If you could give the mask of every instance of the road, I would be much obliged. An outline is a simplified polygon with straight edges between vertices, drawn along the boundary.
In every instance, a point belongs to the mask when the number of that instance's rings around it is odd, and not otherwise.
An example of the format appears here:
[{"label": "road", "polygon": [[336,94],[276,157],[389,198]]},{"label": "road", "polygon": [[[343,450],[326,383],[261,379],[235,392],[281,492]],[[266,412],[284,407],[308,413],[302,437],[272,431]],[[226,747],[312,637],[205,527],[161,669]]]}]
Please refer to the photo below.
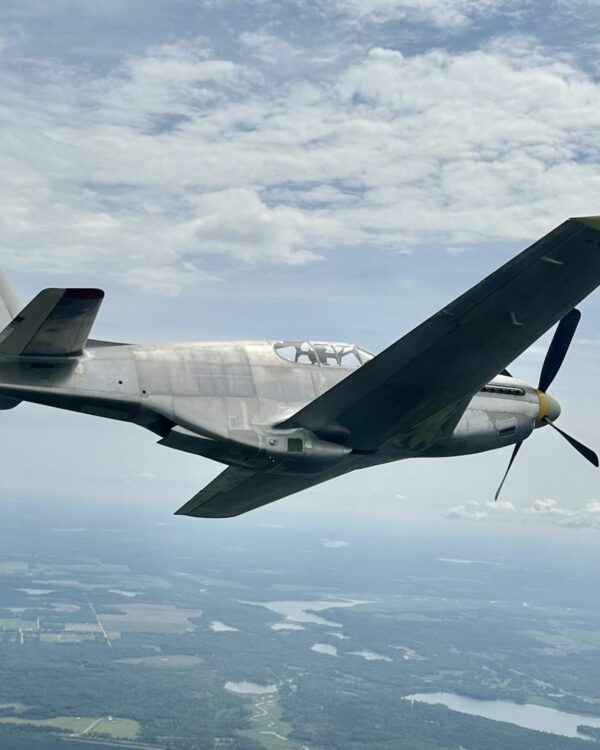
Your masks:
[{"label": "road", "polygon": [[112,643],[94,607],[86,592],[84,592],[84,596],[90,609],[93,614],[100,629],[109,647],[112,648]]}]

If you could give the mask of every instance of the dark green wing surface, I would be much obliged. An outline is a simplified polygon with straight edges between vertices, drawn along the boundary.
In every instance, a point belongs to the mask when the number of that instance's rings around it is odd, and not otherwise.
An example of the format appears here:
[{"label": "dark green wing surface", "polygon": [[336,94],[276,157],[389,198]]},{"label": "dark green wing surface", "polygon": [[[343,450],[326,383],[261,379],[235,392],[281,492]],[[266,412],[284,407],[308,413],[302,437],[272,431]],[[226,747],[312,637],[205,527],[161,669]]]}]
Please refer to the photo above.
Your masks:
[{"label": "dark green wing surface", "polygon": [[600,284],[600,216],[568,220],[329,390],[277,427],[283,428],[304,427],[323,437],[334,437],[365,453],[374,451],[391,437],[400,437],[410,449],[418,450],[452,431],[472,396]]},{"label": "dark green wing surface", "polygon": [[248,469],[230,466],[177,511],[176,515],[183,515],[212,518],[222,518],[236,516],[323,482],[341,472],[304,475],[288,475],[268,473],[258,473]]}]

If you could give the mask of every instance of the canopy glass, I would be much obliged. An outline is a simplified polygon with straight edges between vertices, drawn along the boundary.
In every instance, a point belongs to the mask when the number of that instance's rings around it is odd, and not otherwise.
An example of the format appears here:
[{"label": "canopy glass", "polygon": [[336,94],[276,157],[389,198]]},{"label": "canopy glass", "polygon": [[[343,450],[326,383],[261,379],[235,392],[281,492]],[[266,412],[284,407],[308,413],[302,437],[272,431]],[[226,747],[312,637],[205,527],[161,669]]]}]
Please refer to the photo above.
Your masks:
[{"label": "canopy glass", "polygon": [[293,363],[320,366],[332,366],[348,368],[357,368],[375,356],[369,352],[353,344],[342,343],[305,341],[279,341],[274,346],[276,353],[284,359]]}]

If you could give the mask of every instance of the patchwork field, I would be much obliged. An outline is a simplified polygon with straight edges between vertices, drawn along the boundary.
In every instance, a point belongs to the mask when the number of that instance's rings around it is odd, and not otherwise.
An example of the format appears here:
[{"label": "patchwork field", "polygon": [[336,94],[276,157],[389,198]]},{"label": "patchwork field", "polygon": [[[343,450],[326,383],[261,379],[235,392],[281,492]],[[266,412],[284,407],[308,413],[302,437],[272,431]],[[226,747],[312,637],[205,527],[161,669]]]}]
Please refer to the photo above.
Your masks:
[{"label": "patchwork field", "polygon": [[[40,522],[33,537],[30,523],[24,525],[18,549],[11,553],[12,526],[0,524],[0,750],[115,750],[196,750],[200,747],[248,750],[453,750],[460,746],[491,750],[508,747],[531,750],[577,750],[580,740],[541,734],[509,723],[498,729],[491,720],[464,715],[458,720],[448,709],[402,700],[411,693],[444,691],[477,698],[542,705],[573,713],[600,716],[598,686],[597,581],[557,569],[523,573],[511,564],[460,565],[443,562],[426,544],[412,550],[395,543],[374,550],[372,541],[362,548],[362,537],[341,548],[325,547],[308,532],[275,528],[219,526],[219,532],[190,524],[187,542],[178,521],[169,538],[164,526],[130,526],[116,545],[113,532],[60,533],[60,545],[45,532],[54,525]],[[338,650],[335,657],[310,650],[316,642]],[[235,692],[225,686],[243,686]]]},{"label": "patchwork field", "polygon": [[202,611],[198,609],[180,609],[172,605],[152,604],[119,604],[118,608],[123,614],[102,614],[100,618],[106,630],[123,632],[185,633],[194,629],[191,619],[202,617]]},{"label": "patchwork field", "polygon": [[277,696],[268,696],[261,699],[252,698],[253,704],[253,712],[250,718],[251,728],[240,733],[244,736],[256,741],[268,750],[304,750],[305,746],[298,742],[289,739],[288,736],[292,729],[290,725],[282,720],[281,716],[282,712]]},{"label": "patchwork field", "polygon": [[187,669],[196,667],[203,663],[203,659],[197,656],[181,655],[172,655],[168,655],[123,659],[117,661],[122,664],[159,669]]},{"label": "patchwork field", "polygon": [[85,736],[90,735],[107,735],[115,739],[133,740],[138,737],[140,730],[140,724],[136,721],[128,719],[108,717],[99,718],[58,716],[48,719],[32,719],[17,717],[8,717],[0,718],[0,724],[27,725],[35,727],[44,727],[67,732],[73,735]]}]

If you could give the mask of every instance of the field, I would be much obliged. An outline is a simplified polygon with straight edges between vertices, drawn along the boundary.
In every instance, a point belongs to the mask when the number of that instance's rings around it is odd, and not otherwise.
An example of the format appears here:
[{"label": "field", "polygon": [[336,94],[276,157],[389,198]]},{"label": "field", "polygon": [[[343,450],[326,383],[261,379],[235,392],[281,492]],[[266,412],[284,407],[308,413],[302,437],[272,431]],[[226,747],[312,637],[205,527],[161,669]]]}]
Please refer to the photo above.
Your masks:
[{"label": "field", "polygon": [[[456,713],[435,705],[412,705],[402,697],[417,692],[446,691],[472,697],[532,703],[600,717],[600,640],[598,634],[600,587],[592,576],[528,567],[526,576],[511,560],[485,564],[459,565],[441,561],[429,543],[398,546],[395,539],[375,545],[358,537],[346,547],[324,548],[309,531],[224,525],[202,535],[203,525],[151,526],[130,522],[122,536],[79,522],[77,533],[47,532],[58,523],[26,523],[20,536],[0,523],[0,748],[11,750],[61,750],[105,750],[112,745],[169,750],[453,750],[460,746],[482,750],[575,750],[581,742]],[[336,656],[313,651],[314,644],[336,647]],[[245,683],[243,695],[224,688],[227,682]],[[360,659],[354,652],[380,654],[381,660]],[[234,630],[223,632],[212,624],[225,623]],[[349,599],[359,603],[351,607],[334,606]],[[310,616],[290,622],[300,609]],[[295,629],[272,628],[281,623],[293,624]]]},{"label": "field", "polygon": [[25,719],[17,717],[8,717],[0,718],[0,724],[25,725],[42,728],[43,727],[68,732],[74,735],[107,735],[115,739],[133,740],[138,737],[140,730],[139,722],[128,719],[105,717],[98,719],[91,717],[78,717],[58,716],[50,719]]},{"label": "field", "polygon": [[180,609],[170,604],[118,604],[118,614],[101,614],[100,618],[107,630],[120,633],[127,632],[182,633],[195,629],[190,619],[201,617],[202,611],[198,609]]},{"label": "field", "polygon": [[289,738],[292,727],[281,719],[282,712],[277,696],[267,696],[259,700],[252,700],[252,714],[250,718],[251,729],[241,731],[242,735],[258,742],[267,750],[303,750],[306,746]]},{"label": "field", "polygon": [[119,660],[121,664],[126,664],[157,669],[188,669],[196,667],[203,663],[203,659],[198,656],[170,654],[168,655],[123,659]]}]

